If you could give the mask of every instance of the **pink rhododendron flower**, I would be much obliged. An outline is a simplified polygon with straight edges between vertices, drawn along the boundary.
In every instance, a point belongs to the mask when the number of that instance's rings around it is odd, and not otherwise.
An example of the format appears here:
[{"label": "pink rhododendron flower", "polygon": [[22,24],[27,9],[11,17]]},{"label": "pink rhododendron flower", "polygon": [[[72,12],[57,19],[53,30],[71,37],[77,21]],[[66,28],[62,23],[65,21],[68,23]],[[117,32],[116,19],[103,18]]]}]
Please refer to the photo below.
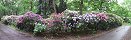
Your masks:
[{"label": "pink rhododendron flower", "polygon": [[19,17],[18,22],[18,23],[22,23],[25,19],[32,20],[34,20],[34,22],[41,21],[42,21],[43,18],[41,18],[43,17],[37,14],[32,13],[34,12],[28,12],[23,15],[24,16]]},{"label": "pink rhododendron flower", "polygon": [[107,15],[103,13],[98,13],[100,14],[95,14],[101,19],[99,20],[104,20],[105,22],[108,18],[108,16]]}]

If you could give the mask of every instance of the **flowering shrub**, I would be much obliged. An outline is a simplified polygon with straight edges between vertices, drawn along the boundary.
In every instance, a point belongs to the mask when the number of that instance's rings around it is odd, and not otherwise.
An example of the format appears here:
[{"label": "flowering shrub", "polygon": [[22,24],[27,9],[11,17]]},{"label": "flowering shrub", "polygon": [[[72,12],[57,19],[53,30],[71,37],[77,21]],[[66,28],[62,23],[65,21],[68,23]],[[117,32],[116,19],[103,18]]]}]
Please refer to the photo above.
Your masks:
[{"label": "flowering shrub", "polygon": [[100,18],[98,18],[98,16],[94,14],[85,14],[83,17],[84,21],[88,23],[90,23],[99,22]]},{"label": "flowering shrub", "polygon": [[107,30],[109,28],[109,24],[107,20],[110,18],[108,18],[109,16],[108,17],[106,13],[97,13],[96,16],[99,17],[100,20],[99,21],[97,24],[97,29],[102,29]]},{"label": "flowering shrub", "polygon": [[79,29],[79,20],[82,18],[79,16],[79,12],[77,11],[66,10],[62,13],[66,13],[63,15],[65,15],[62,19],[63,23],[64,21],[64,26],[65,28],[64,29],[69,32],[70,31],[71,32],[72,31],[76,31],[77,29],[78,27]]},{"label": "flowering shrub", "polygon": [[[68,28],[69,26],[71,30],[72,29],[76,31],[77,30],[81,31],[94,30],[102,30],[100,29],[105,30],[107,30],[111,28],[118,27],[119,24],[119,26],[123,24],[122,23],[121,21],[122,21],[121,17],[111,14],[101,13],[94,14],[90,13],[92,14],[87,14],[80,16],[74,17],[70,17],[64,18],[67,20],[65,22]],[[120,20],[117,19],[118,17],[119,19]],[[113,24],[114,24],[114,25],[113,26]],[[115,26],[116,25],[118,26]]]},{"label": "flowering shrub", "polygon": [[43,19],[40,15],[32,13],[33,12],[28,12],[26,13],[22,16],[19,18],[18,23],[21,23],[25,20],[24,19],[34,20],[35,22],[40,21]]},{"label": "flowering shrub", "polygon": [[68,30],[72,31],[76,31],[77,29],[78,27],[79,29],[79,22],[81,18],[79,17],[65,17],[63,20],[65,24],[64,26],[66,26],[65,30],[66,29],[68,28],[67,32]]},{"label": "flowering shrub", "polygon": [[82,23],[79,29],[79,30],[83,31],[92,30],[96,30],[97,26],[97,23],[99,23],[100,19],[96,14],[86,14],[82,16],[82,20],[84,20],[80,23]]},{"label": "flowering shrub", "polygon": [[53,27],[52,25],[49,29],[49,32],[54,33],[58,33],[63,31],[64,27],[63,26],[63,22],[62,22],[55,20],[53,22]]},{"label": "flowering shrub", "polygon": [[[18,29],[31,32],[38,33],[44,32],[55,33],[67,32],[71,32],[86,31],[91,31],[104,30],[108,30],[108,29],[116,27],[121,26],[123,21],[121,17],[118,16],[113,14],[99,13],[93,13],[81,15],[79,15],[76,13],[70,13],[66,15],[62,14],[64,13],[60,13],[56,14],[56,13],[51,14],[50,18],[44,19],[39,15],[37,14],[35,14],[31,12],[28,12],[23,15],[19,16],[11,16],[3,17],[2,20],[6,20],[8,19],[7,23],[8,21],[9,23],[11,19],[11,22],[15,22],[18,24],[16,25]],[[13,20],[18,20],[16,21]]]},{"label": "flowering shrub", "polygon": [[40,15],[32,13],[33,12],[28,12],[23,15],[24,16],[19,17],[19,18],[17,22],[17,27],[22,30],[27,31],[33,31],[34,27],[35,27],[35,23],[39,22],[37,21],[42,21],[43,19]]},{"label": "flowering shrub", "polygon": [[7,24],[9,24],[16,23],[16,22],[19,17],[20,16],[12,15],[10,16],[3,16],[1,19],[2,23]]},{"label": "flowering shrub", "polygon": [[107,15],[111,18],[108,19],[111,21],[108,21],[112,24],[109,25],[114,25],[114,27],[116,27],[121,26],[124,20],[119,16],[118,16],[114,14],[109,14]]},{"label": "flowering shrub", "polygon": [[72,32],[73,31],[85,31],[89,29],[90,31],[90,29],[94,29],[96,26],[96,25],[99,21],[100,20],[99,17],[98,17],[94,14],[85,14],[85,15],[74,17],[68,17],[64,18],[67,20],[65,20],[66,26],[70,28]]},{"label": "flowering shrub", "polygon": [[55,14],[57,13],[53,13],[49,19],[47,21],[47,26],[48,24],[47,30],[48,28],[49,32],[56,33],[59,31],[59,32],[63,30],[63,20],[62,22],[63,13],[59,14],[61,13]]},{"label": "flowering shrub", "polygon": [[123,21],[124,20],[120,17],[116,15],[112,14],[107,14],[105,15],[109,17],[104,21],[102,20],[99,22],[98,29],[107,30],[111,28],[114,28],[122,25]]},{"label": "flowering shrub", "polygon": [[52,27],[53,26],[55,22],[62,22],[61,18],[63,17],[63,14],[59,14],[53,13],[50,18],[44,19],[41,21],[44,23],[49,27]]}]

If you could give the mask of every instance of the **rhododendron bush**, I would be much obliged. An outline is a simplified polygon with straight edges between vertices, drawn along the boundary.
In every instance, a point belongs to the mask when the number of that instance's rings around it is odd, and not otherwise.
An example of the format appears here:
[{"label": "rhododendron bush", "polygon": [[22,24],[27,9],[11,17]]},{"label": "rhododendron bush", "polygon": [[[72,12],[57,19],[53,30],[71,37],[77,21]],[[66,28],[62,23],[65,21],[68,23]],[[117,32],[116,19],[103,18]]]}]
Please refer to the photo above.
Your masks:
[{"label": "rhododendron bush", "polygon": [[6,16],[8,15],[4,16],[1,18],[1,22],[8,25],[9,24],[16,23],[18,19],[20,16],[14,15]]},{"label": "rhododendron bush", "polygon": [[33,12],[28,12],[23,15],[24,16],[19,17],[18,21],[17,22],[17,28],[25,31],[33,31],[35,26],[35,22],[36,24],[39,20],[40,21],[42,22],[42,18],[43,19],[40,15],[32,13]]},{"label": "rhododendron bush", "polygon": [[113,14],[101,13],[89,13],[82,15],[80,15],[76,13],[69,13],[65,15],[64,13],[55,13],[51,14],[50,18],[44,19],[43,19],[41,15],[36,14],[32,12],[26,12],[25,14],[20,16],[16,17],[18,19],[14,19],[17,21],[14,23],[17,23],[16,26],[18,29],[30,32],[39,33],[57,33],[70,32],[74,32],[85,31],[89,31],[87,32],[91,31],[104,30],[106,30],[117,27],[122,25],[123,20],[122,18],[118,16]]},{"label": "rhododendron bush", "polygon": [[[88,13],[83,15],[71,17],[65,17],[65,19],[64,19],[67,27],[69,27],[71,31],[82,31],[95,30],[93,31],[102,30],[108,30],[108,29],[117,27],[122,25],[122,21],[121,17],[120,17],[116,15],[113,15],[113,13],[111,17],[111,14],[104,13]],[[116,19],[116,17],[117,17],[117,18]],[[113,24],[114,24],[114,25],[113,26]]]}]

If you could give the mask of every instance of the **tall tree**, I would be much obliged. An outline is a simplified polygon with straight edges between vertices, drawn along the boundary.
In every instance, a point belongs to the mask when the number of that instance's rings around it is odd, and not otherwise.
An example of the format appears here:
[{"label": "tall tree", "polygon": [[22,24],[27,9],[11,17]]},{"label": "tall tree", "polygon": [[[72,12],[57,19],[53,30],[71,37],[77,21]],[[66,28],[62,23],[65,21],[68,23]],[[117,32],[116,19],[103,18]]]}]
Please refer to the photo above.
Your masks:
[{"label": "tall tree", "polygon": [[80,9],[79,7],[80,11],[80,15],[82,15],[83,11],[82,13],[83,5],[83,0],[81,0],[80,3]]},{"label": "tall tree", "polygon": [[63,0],[59,0],[60,4],[59,2],[59,5],[56,5],[56,9],[57,13],[61,13],[67,9],[67,3]]},{"label": "tall tree", "polygon": [[42,4],[42,0],[39,0],[38,9],[38,10],[37,14],[41,14]]}]

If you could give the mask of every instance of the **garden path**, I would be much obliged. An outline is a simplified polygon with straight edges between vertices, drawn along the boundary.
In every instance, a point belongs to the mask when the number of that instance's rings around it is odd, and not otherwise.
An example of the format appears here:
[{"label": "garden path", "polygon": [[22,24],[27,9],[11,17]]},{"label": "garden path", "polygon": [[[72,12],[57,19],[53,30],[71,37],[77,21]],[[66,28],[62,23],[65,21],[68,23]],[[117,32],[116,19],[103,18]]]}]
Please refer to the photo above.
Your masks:
[{"label": "garden path", "polygon": [[122,26],[118,28],[117,28],[111,32],[108,33],[97,37],[91,38],[94,40],[126,40],[124,39],[129,40],[131,40],[131,27],[130,29],[131,26],[124,25]]},{"label": "garden path", "polygon": [[5,25],[0,23],[0,40],[40,40],[42,38],[38,37],[34,37],[30,35],[27,33],[23,33],[15,30]]},{"label": "garden path", "polygon": [[[77,40],[75,39],[84,40],[131,40],[131,30],[130,26],[124,25],[120,27],[115,29],[115,30],[112,31],[108,33],[98,36],[91,38],[90,38],[86,36],[81,37],[83,36],[81,36],[78,38],[72,37],[68,40],[72,39],[70,40]],[[13,29],[8,26],[5,25],[0,23],[0,40],[42,40],[42,37],[35,37],[27,33],[20,32]],[[62,40],[64,39],[60,39],[58,40]],[[59,39],[54,39],[57,40]],[[66,40],[65,38],[64,40]],[[44,40],[44,39],[43,38],[43,40]]]}]

